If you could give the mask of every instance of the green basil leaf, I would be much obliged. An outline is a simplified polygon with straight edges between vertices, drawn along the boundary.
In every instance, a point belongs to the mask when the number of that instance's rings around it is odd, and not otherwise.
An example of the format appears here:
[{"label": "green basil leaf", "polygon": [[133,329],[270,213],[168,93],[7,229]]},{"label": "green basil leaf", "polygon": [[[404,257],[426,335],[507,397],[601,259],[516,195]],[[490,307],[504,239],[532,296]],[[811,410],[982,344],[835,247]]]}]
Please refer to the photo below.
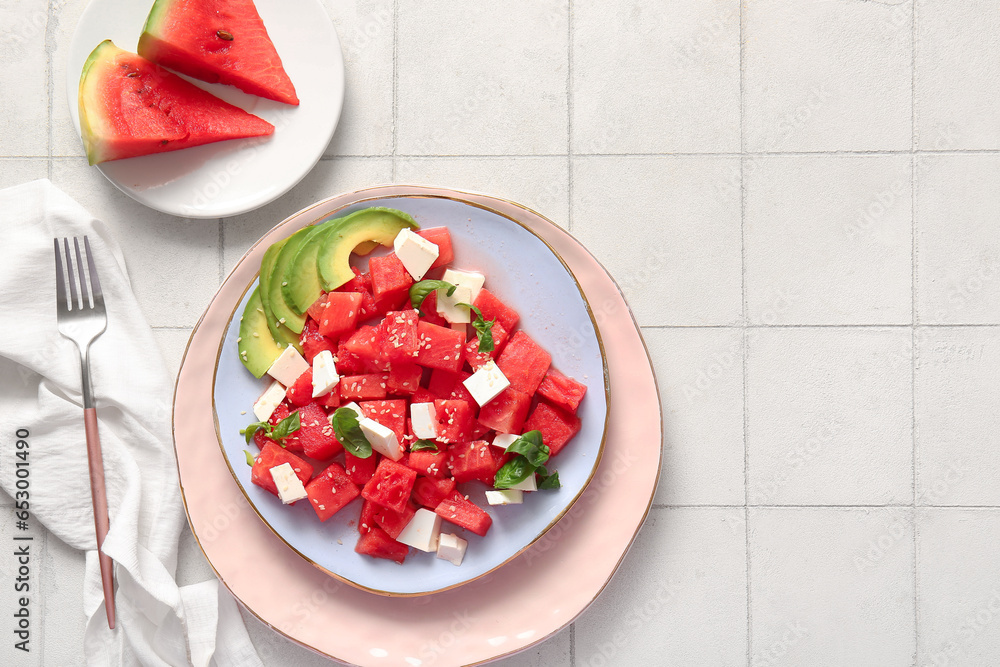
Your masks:
[{"label": "green basil leaf", "polygon": [[372,454],[372,447],[360,427],[356,412],[350,408],[338,408],[329,420],[334,429],[336,437],[347,451],[359,458],[369,458]]},{"label": "green basil leaf", "polygon": [[248,450],[244,450],[247,465],[252,467],[253,466],[255,461],[253,456]]},{"label": "green basil leaf", "polygon": [[524,456],[518,455],[513,458],[497,471],[494,482],[494,487],[498,489],[510,488],[525,480],[533,473],[535,468]]},{"label": "green basil leaf", "polygon": [[285,418],[279,421],[273,428],[269,436],[273,439],[279,442],[293,433],[300,429],[301,425],[299,411],[295,411]]},{"label": "green basil leaf", "polygon": [[549,447],[543,444],[541,431],[533,430],[522,435],[504,450],[508,453],[518,454],[524,456],[533,467],[541,466],[548,460],[550,452]]},{"label": "green basil leaf", "polygon": [[482,314],[481,310],[471,304],[465,303],[461,303],[457,305],[468,307],[476,316],[472,321],[472,325],[476,331],[479,343],[478,348],[478,352],[483,353],[487,353],[495,350],[495,343],[492,334],[492,328],[497,320],[486,321]]},{"label": "green basil leaf", "polygon": [[432,440],[426,439],[418,439],[410,447],[410,452],[421,451],[431,451],[436,452],[440,450],[437,443]]},{"label": "green basil leaf", "polygon": [[537,488],[540,490],[561,488],[561,484],[559,480],[558,472],[553,472],[553,473],[542,476]]},{"label": "green basil leaf", "polygon": [[246,443],[249,444],[253,438],[255,433],[259,429],[264,429],[265,435],[269,433],[271,428],[272,428],[270,424],[266,422],[256,422],[247,425],[245,428],[240,431],[240,435],[245,435]]},{"label": "green basil leaf", "polygon": [[437,280],[422,280],[412,285],[409,291],[410,301],[413,308],[418,310],[419,314],[423,315],[420,309],[424,300],[428,297],[431,292],[441,289],[447,289],[446,296],[452,296],[458,286],[445,281]]}]

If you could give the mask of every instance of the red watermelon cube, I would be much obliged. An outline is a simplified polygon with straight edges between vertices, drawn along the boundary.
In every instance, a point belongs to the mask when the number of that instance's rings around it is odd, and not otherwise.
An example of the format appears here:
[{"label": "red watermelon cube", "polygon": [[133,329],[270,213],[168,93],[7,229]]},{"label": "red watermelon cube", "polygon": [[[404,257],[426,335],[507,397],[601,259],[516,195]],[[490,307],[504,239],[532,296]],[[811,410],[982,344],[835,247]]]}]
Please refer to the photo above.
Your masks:
[{"label": "red watermelon cube", "polygon": [[449,472],[448,463],[449,452],[441,446],[438,451],[422,450],[408,453],[407,465],[414,470],[420,475],[440,479],[446,478]]},{"label": "red watermelon cube", "polygon": [[385,531],[377,526],[372,526],[369,530],[361,535],[355,548],[357,553],[385,559],[392,560],[398,563],[403,563],[409,552],[409,547],[391,538]]},{"label": "red watermelon cube", "polygon": [[369,325],[363,325],[341,345],[340,350],[345,351],[358,357],[367,368],[374,371],[387,371],[389,367],[388,359],[383,356],[381,348],[377,342],[377,328]]},{"label": "red watermelon cube", "polygon": [[531,403],[531,396],[510,386],[480,409],[478,420],[479,424],[494,430],[499,433],[511,433],[520,434]]},{"label": "red watermelon cube", "polygon": [[391,538],[396,539],[413,517],[415,513],[416,508],[408,504],[404,507],[403,511],[399,512],[389,508],[374,503],[373,519],[377,525],[383,529]]},{"label": "red watermelon cube", "polygon": [[411,309],[402,311],[391,311],[387,313],[378,327],[376,341],[380,348],[383,357],[394,363],[413,363],[417,355],[418,347],[418,341],[417,326],[419,318],[416,311]]},{"label": "red watermelon cube", "polygon": [[476,404],[475,400],[463,383],[471,374],[464,371],[455,373],[435,368],[431,373],[427,389],[441,399],[452,399],[463,400],[471,404]]},{"label": "red watermelon cube", "polygon": [[490,515],[466,498],[456,489],[435,508],[435,512],[445,520],[466,529],[478,535],[483,536],[487,533],[492,523],[492,519]]},{"label": "red watermelon cube", "polygon": [[373,476],[364,487],[361,492],[363,497],[377,504],[402,512],[405,508],[416,479],[417,473],[411,469],[387,458],[381,458]]},{"label": "red watermelon cube", "polygon": [[418,325],[419,347],[417,358],[417,363],[428,368],[436,368],[453,372],[459,371],[464,360],[462,353],[465,341],[465,337],[462,333],[449,328],[421,321]]},{"label": "red watermelon cube", "polygon": [[[262,430],[258,429],[254,434],[254,440],[256,445],[262,450],[266,444],[274,444],[290,450],[294,452],[301,452],[302,448],[301,443],[287,438],[280,443],[266,436]],[[269,425],[276,425],[285,418],[289,417],[292,411],[295,406],[291,406],[287,401],[283,401],[276,408],[268,420]]]},{"label": "red watermelon cube", "polygon": [[332,292],[328,295],[319,323],[319,331],[325,336],[333,338],[342,336],[355,330],[362,303],[362,295],[355,292]]},{"label": "red watermelon cube", "polygon": [[549,447],[551,456],[557,455],[572,437],[578,433],[581,427],[581,421],[577,416],[543,402],[539,402],[525,423],[524,428],[525,432],[533,430],[541,431],[543,443]]},{"label": "red watermelon cube", "polygon": [[587,390],[586,386],[567,376],[551,367],[544,377],[537,390],[537,394],[555,405],[572,414],[576,413],[577,409]]},{"label": "red watermelon cube", "polygon": [[388,393],[395,395],[413,395],[420,387],[423,371],[422,367],[415,363],[393,363],[390,370],[387,383],[387,387]]},{"label": "red watermelon cube", "polygon": [[448,228],[444,227],[437,227],[417,230],[417,234],[429,241],[437,245],[439,250],[439,255],[430,267],[431,269],[446,265],[453,261],[454,255],[452,240]]},{"label": "red watermelon cube", "polygon": [[424,387],[419,387],[414,393],[411,399],[411,403],[432,403],[439,398]]},{"label": "red watermelon cube", "polygon": [[455,480],[451,478],[438,479],[426,477],[418,477],[414,485],[413,496],[414,500],[419,504],[429,509],[433,510],[447,497],[455,490],[456,486]]},{"label": "red watermelon cube", "polygon": [[304,485],[308,483],[312,475],[313,469],[311,465],[299,457],[276,444],[268,442],[254,460],[251,472],[251,481],[278,497],[278,491],[269,469],[289,462],[296,475]]},{"label": "red watermelon cube", "polygon": [[436,399],[434,403],[437,421],[437,439],[443,442],[457,442],[467,439],[474,416],[474,409],[469,402],[458,400],[446,400]]},{"label": "red watermelon cube", "polygon": [[339,375],[345,376],[362,374],[368,372],[368,366],[355,354],[351,352],[344,347],[347,341],[345,340],[338,346],[334,355],[335,359],[335,366]]},{"label": "red watermelon cube", "polygon": [[375,303],[380,312],[387,312],[398,308],[409,299],[409,289],[413,282],[412,278],[394,252],[387,255],[382,257],[372,257],[369,262],[369,266]]},{"label": "red watermelon cube", "polygon": [[359,533],[364,534],[377,527],[374,519],[375,513],[375,509],[379,506],[364,498],[362,502],[362,507],[357,526]]},{"label": "red watermelon cube", "polygon": [[341,400],[346,401],[380,399],[386,397],[388,374],[363,374],[354,376],[342,377],[339,383]]},{"label": "red watermelon cube", "polygon": [[314,401],[312,395],[313,389],[312,380],[313,376],[313,372],[311,368],[301,374],[294,384],[286,390],[286,398],[293,406],[302,407]]},{"label": "red watermelon cube", "polygon": [[285,439],[285,445],[289,448],[301,449],[307,456],[321,461],[331,458],[342,451],[342,447],[335,434],[326,412],[319,404],[314,402],[303,407],[298,410],[300,418],[300,429],[289,436]]},{"label": "red watermelon cube", "polygon": [[496,320],[496,323],[502,325],[507,332],[513,331],[519,320],[519,314],[501,301],[493,294],[484,288],[479,293],[473,304],[480,310],[485,321],[491,321]]},{"label": "red watermelon cube", "polygon": [[378,452],[373,452],[369,457],[363,458],[357,457],[345,450],[345,469],[348,476],[355,484],[362,485],[366,484],[372,477],[376,469],[379,457]]},{"label": "red watermelon cube", "polygon": [[472,338],[466,343],[463,354],[465,360],[471,367],[474,371],[479,369],[491,359],[495,359],[502,351],[508,339],[508,333],[502,324],[496,322],[491,329],[494,345],[494,349],[489,352],[479,352],[479,341],[478,336]]},{"label": "red watermelon cube", "polygon": [[492,486],[496,467],[490,445],[484,441],[453,443],[449,448],[449,465],[453,478],[460,483],[478,480]]},{"label": "red watermelon cube", "polygon": [[367,273],[363,273],[355,267],[351,267],[356,277],[334,290],[338,292],[355,292],[362,295],[362,300],[358,315],[358,321],[363,322],[377,315],[378,311],[376,307],[372,293],[371,276]]},{"label": "red watermelon cube", "polygon": [[429,294],[424,300],[419,310],[420,314],[420,321],[448,328],[450,325],[437,311],[437,289]]},{"label": "red watermelon cube", "polygon": [[319,324],[310,318],[307,318],[300,337],[300,342],[305,360],[311,365],[314,358],[320,351],[327,350],[331,352],[336,358],[337,354],[337,342],[324,336],[319,331]]},{"label": "red watermelon cube", "polygon": [[310,503],[321,521],[325,521],[349,503],[360,494],[359,489],[350,479],[341,465],[337,463],[333,463],[306,485],[306,490]]},{"label": "red watermelon cube", "polygon": [[398,443],[403,443],[406,432],[407,402],[404,398],[403,399],[363,401],[358,404],[366,416],[394,431]]},{"label": "red watermelon cube", "polygon": [[497,360],[497,365],[510,382],[510,386],[529,395],[533,394],[545,375],[551,363],[551,355],[542,348],[523,331],[517,331],[510,339]]}]

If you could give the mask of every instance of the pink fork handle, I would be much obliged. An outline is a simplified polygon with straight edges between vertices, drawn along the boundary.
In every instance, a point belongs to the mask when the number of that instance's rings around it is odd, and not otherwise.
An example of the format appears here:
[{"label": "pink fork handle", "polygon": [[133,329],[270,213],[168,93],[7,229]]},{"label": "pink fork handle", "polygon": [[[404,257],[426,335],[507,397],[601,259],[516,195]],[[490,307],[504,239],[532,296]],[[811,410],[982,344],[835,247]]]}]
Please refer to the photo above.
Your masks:
[{"label": "pink fork handle", "polygon": [[115,616],[113,566],[112,559],[101,551],[104,541],[109,530],[109,520],[103,462],[99,436],[96,408],[85,408],[84,413],[90,480],[101,574],[108,622],[111,629],[115,628]]}]

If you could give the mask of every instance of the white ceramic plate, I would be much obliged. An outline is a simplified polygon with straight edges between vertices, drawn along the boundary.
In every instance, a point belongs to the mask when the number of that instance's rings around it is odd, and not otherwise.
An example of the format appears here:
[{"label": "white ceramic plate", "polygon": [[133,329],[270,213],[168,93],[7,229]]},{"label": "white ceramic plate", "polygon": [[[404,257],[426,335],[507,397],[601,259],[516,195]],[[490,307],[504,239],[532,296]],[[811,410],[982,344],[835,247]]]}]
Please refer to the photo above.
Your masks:
[{"label": "white ceramic plate", "polygon": [[588,304],[575,278],[555,253],[539,237],[512,219],[457,198],[404,196],[359,202],[337,212],[337,217],[368,206],[389,206],[409,212],[422,227],[448,226],[456,252],[452,267],[477,270],[487,275],[486,287],[520,312],[521,322],[517,325],[553,355],[553,367],[589,386],[579,409],[582,430],[549,465],[560,473],[561,489],[526,494],[524,504],[491,508],[485,501],[485,485],[473,481],[459,488],[493,516],[493,525],[484,538],[445,523],[445,529],[459,533],[469,541],[468,552],[460,568],[429,553],[413,551],[403,565],[354,553],[358,535],[356,527],[362,500],[358,498],[327,521],[321,524],[308,502],[284,507],[276,497],[251,483],[244,449],[256,454],[256,446],[248,446],[238,431],[255,419],[250,408],[268,382],[254,378],[239,362],[236,343],[240,315],[256,281],[250,285],[231,317],[220,350],[213,389],[216,422],[224,455],[247,499],[270,529],[305,559],[346,582],[384,595],[418,595],[448,589],[482,576],[513,558],[545,533],[572,505],[591,479],[603,451],[608,410],[606,363]]},{"label": "white ceramic plate", "polygon": [[[329,16],[318,0],[256,0],[256,5],[301,101],[298,108],[243,93],[233,87],[189,80],[227,102],[259,116],[276,126],[272,137],[227,141],[161,154],[102,163],[96,167],[118,188],[144,205],[169,214],[193,218],[220,218],[247,212],[271,202],[299,182],[322,156],[337,126],[343,102],[344,70],[339,40]],[[93,0],[83,14],[71,42],[65,82],[72,118],[79,133],[78,84],[83,65],[95,46],[109,38],[120,48],[135,52],[152,0]]]}]

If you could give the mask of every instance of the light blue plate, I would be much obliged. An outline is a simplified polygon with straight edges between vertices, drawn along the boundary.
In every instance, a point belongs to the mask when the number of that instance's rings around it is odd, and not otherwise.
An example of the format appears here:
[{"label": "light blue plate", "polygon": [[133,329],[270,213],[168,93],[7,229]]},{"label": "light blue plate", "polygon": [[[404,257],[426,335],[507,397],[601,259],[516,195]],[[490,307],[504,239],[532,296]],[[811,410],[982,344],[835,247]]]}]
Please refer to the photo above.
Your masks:
[{"label": "light blue plate", "polygon": [[358,535],[356,527],[362,501],[360,497],[322,524],[307,501],[286,507],[273,495],[251,483],[244,449],[256,455],[256,446],[246,444],[239,431],[255,419],[251,407],[268,382],[254,377],[239,362],[236,344],[239,316],[254,285],[250,285],[228,326],[217,365],[213,396],[221,443],[230,468],[250,503],[269,527],[302,557],[348,583],[385,595],[419,595],[451,588],[475,579],[506,563],[540,537],[564,514],[583,491],[597,467],[603,448],[608,408],[605,359],[588,304],[571,272],[542,240],[520,224],[499,214],[456,199],[420,197],[394,197],[357,203],[338,212],[337,217],[370,206],[385,206],[407,211],[424,227],[447,226],[455,248],[454,268],[475,270],[486,274],[486,287],[522,315],[518,326],[553,355],[553,366],[589,387],[579,409],[582,430],[548,466],[558,471],[563,488],[525,494],[524,504],[492,507],[485,502],[485,486],[475,481],[459,486],[471,500],[491,514],[494,523],[485,537],[479,537],[444,521],[443,532],[456,532],[470,543],[461,567],[413,548],[403,565],[354,553]]}]

